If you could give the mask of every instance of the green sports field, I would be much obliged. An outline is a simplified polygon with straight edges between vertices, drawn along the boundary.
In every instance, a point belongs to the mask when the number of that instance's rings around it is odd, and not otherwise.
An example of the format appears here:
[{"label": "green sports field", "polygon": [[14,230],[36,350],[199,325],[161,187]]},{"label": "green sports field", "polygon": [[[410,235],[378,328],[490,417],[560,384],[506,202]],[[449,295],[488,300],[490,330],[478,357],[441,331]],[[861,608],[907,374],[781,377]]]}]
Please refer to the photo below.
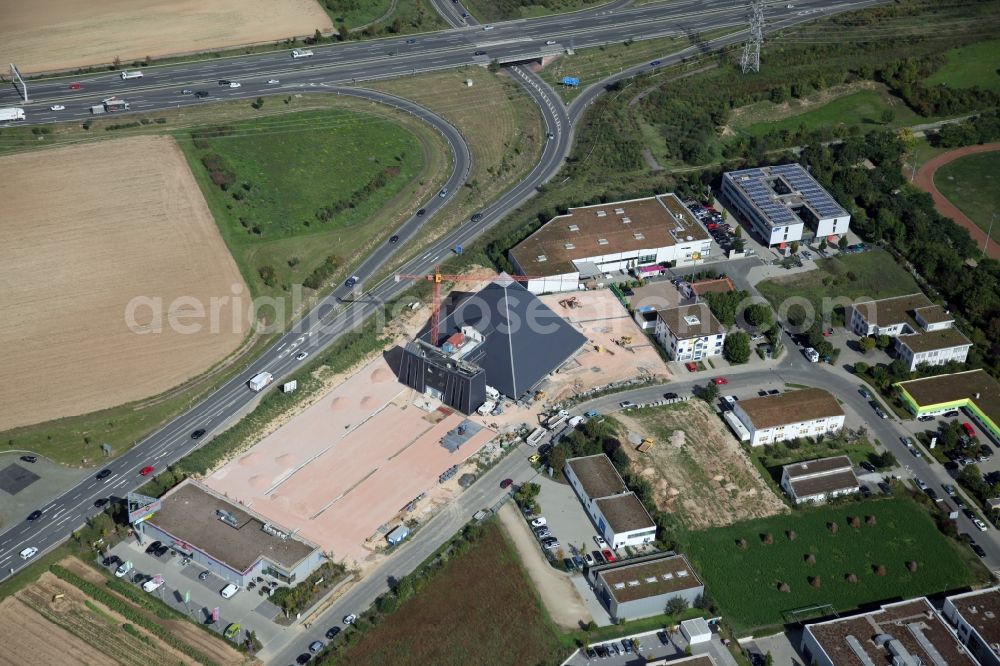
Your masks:
[{"label": "green sports field", "polygon": [[[684,550],[725,618],[741,631],[803,619],[808,614],[796,615],[796,610],[827,605],[831,606],[812,615],[851,610],[862,604],[942,592],[971,584],[975,577],[965,561],[967,554],[940,534],[926,511],[908,498],[893,498],[812,509],[686,535]],[[851,516],[860,519],[860,527],[850,527]],[[911,573],[906,563],[916,561],[917,569]],[[765,544],[765,534],[773,536],[772,544]],[[878,566],[886,568],[883,576],[875,573]],[[744,550],[737,544],[740,538],[747,542]],[[857,583],[846,580],[851,573],[857,577]],[[797,533],[794,541],[788,537],[789,530]],[[787,593],[778,589],[783,583],[789,587]],[[815,556],[815,565],[807,561],[808,555]],[[867,524],[868,516],[873,516],[876,524]],[[818,577],[819,586],[811,584],[812,577]],[[836,534],[827,525],[837,523]]]},{"label": "green sports field", "polygon": [[976,86],[1000,92],[1000,43],[1000,39],[993,39],[950,50],[945,55],[947,62],[926,81],[930,85],[944,84],[954,88],[970,88]]},{"label": "green sports field", "polygon": [[1000,151],[969,155],[955,160],[939,168],[934,175],[934,183],[938,190],[985,232],[989,229],[994,212],[998,215],[998,220],[992,226],[991,241],[995,243],[1000,242]]}]

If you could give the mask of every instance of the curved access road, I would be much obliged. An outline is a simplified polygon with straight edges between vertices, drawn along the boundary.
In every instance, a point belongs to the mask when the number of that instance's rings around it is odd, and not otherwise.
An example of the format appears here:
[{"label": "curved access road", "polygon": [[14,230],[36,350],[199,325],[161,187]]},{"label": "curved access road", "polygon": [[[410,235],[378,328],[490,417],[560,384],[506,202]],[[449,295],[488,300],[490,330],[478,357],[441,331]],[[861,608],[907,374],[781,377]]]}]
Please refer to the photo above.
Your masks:
[{"label": "curved access road", "polygon": [[987,243],[987,234],[937,189],[934,180],[935,173],[941,167],[955,160],[969,155],[988,152],[994,152],[1000,150],[1000,142],[986,144],[967,146],[943,153],[927,161],[916,173],[914,184],[931,195],[936,209],[940,214],[953,220],[968,231],[972,238],[980,248],[987,247],[986,254],[991,258],[1000,260],[1000,244],[995,242],[991,244]]}]

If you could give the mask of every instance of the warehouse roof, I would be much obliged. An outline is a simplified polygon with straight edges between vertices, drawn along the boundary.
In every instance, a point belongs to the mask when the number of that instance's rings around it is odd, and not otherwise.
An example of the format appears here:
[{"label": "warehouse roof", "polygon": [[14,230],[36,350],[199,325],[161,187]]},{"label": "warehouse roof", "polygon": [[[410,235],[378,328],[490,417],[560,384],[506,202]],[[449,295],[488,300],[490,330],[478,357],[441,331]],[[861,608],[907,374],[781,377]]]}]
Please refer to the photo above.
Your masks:
[{"label": "warehouse roof", "polygon": [[956,328],[950,327],[927,332],[921,332],[915,335],[898,336],[898,343],[908,346],[914,353],[918,353],[942,349],[947,349],[972,344],[970,340]]},{"label": "warehouse roof", "polygon": [[[240,573],[248,571],[262,556],[286,569],[291,569],[318,548],[293,537],[281,538],[273,525],[261,520],[246,510],[211,492],[189,478],[162,497],[162,508],[150,518],[149,522],[191,548],[199,550]],[[231,517],[231,521],[221,519],[220,515]],[[272,529],[265,532],[265,525]]]},{"label": "warehouse roof", "polygon": [[530,390],[571,356],[587,341],[586,337],[517,282],[502,273],[496,280],[460,304],[455,311],[442,320],[440,326],[441,334],[446,336],[460,330],[464,326],[470,326],[483,335],[485,341],[461,359],[483,368],[486,373],[486,383],[510,398],[517,399]]},{"label": "warehouse roof", "polygon": [[588,497],[592,499],[611,496],[627,492],[627,488],[622,479],[608,457],[603,453],[590,456],[573,458],[566,461],[566,465],[572,469],[573,473],[579,481]]},{"label": "warehouse roof", "polygon": [[859,489],[859,483],[852,469],[847,469],[810,478],[790,481],[794,498],[807,498],[842,491]]},{"label": "warehouse roof", "polygon": [[783,466],[783,471],[787,473],[790,479],[795,479],[814,476],[818,474],[828,474],[839,470],[852,468],[852,464],[850,460],[847,456],[836,456],[805,461]]},{"label": "warehouse roof", "polygon": [[597,499],[595,503],[613,531],[618,534],[635,530],[655,528],[655,525],[642,503],[634,493],[629,493]]},{"label": "warehouse roof", "polygon": [[755,429],[760,430],[786,424],[803,422],[817,419],[845,415],[835,397],[824,389],[809,388],[767,396],[740,400],[736,405],[748,415]]},{"label": "warehouse roof", "polygon": [[683,555],[675,555],[631,564],[614,565],[597,571],[597,575],[602,578],[609,593],[620,603],[642,599],[700,587],[702,583]]},{"label": "warehouse roof", "polygon": [[661,194],[656,196],[610,203],[572,208],[566,214],[555,217],[509,252],[526,275],[548,276],[576,272],[573,262],[611,254],[672,246],[691,241],[709,239],[708,233],[674,194]]},{"label": "warehouse roof", "polygon": [[658,311],[658,316],[676,337],[681,340],[698,337],[721,334],[726,330],[715,317],[706,303],[697,303]]},{"label": "warehouse roof", "polygon": [[754,168],[725,173],[724,176],[761,215],[762,220],[770,227],[780,227],[801,223],[803,218],[794,211],[799,208],[809,208],[818,219],[827,219],[849,215],[801,165],[793,163],[768,167]]},{"label": "warehouse roof", "polygon": [[1000,429],[1000,384],[982,369],[942,375],[901,382],[897,385],[903,393],[903,397],[913,404],[917,409],[930,409],[940,405],[951,405],[960,406],[966,402],[973,404],[996,428]]}]

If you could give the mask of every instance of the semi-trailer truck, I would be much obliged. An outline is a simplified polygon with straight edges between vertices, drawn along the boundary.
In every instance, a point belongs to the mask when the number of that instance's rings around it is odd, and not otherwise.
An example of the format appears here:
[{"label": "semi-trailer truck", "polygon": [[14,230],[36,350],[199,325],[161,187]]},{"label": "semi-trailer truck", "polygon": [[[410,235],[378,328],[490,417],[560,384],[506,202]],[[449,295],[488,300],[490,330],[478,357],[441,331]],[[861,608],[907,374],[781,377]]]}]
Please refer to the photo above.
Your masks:
[{"label": "semi-trailer truck", "polygon": [[121,80],[135,79],[142,78],[144,74],[140,71],[123,71],[121,74]]},{"label": "semi-trailer truck", "polygon": [[101,105],[96,105],[91,107],[91,114],[96,115],[108,112],[126,111],[130,110],[130,104],[126,101],[112,97],[104,100]]},{"label": "semi-trailer truck", "polygon": [[251,390],[258,392],[274,381],[274,378],[272,374],[268,372],[261,372],[249,380],[248,385]]},{"label": "semi-trailer truck", "polygon": [[304,49],[293,49],[291,53],[292,58],[295,59],[307,57],[310,57],[314,55],[313,51]]},{"label": "semi-trailer truck", "polygon": [[8,121],[21,120],[25,120],[25,113],[23,108],[13,107],[0,109],[0,122]]}]

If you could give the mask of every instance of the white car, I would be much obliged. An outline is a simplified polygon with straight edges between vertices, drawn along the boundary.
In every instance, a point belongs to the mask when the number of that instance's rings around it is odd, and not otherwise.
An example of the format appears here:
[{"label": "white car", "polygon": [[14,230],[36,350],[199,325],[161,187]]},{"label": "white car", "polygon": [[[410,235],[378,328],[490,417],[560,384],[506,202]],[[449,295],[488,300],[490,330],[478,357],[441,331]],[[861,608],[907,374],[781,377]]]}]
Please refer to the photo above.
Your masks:
[{"label": "white car", "polygon": [[[973,519],[974,524],[980,531],[984,532],[988,531],[988,527],[983,521],[978,518]],[[23,558],[23,551],[22,556]]]},{"label": "white car", "polygon": [[230,82],[229,85],[230,88],[240,88],[241,86],[242,85],[238,82]]},{"label": "white car", "polygon": [[495,26],[490,24],[491,25],[486,25],[483,27],[483,31],[490,31],[495,29]]},{"label": "white car", "polygon": [[603,549],[608,548],[607,543],[603,537],[598,535],[593,538],[595,542],[599,548]]},{"label": "white car", "polygon": [[303,352],[298,353],[295,357],[295,359],[300,361],[304,359],[308,356],[308,352],[303,351]]},{"label": "white car", "polygon": [[54,105],[50,106],[50,110],[53,111],[60,111],[65,110],[65,106],[57,104],[58,105]]},{"label": "white car", "polygon": [[547,520],[543,517],[539,517],[531,520],[531,527],[542,527],[547,525]]},{"label": "white car", "polygon": [[545,45],[555,45],[557,42],[554,40],[547,40],[545,43]]},{"label": "white car", "polygon": [[269,84],[276,84],[280,83],[280,80],[276,79],[270,79],[266,82]]},{"label": "white car", "polygon": [[352,613],[348,615],[343,618],[343,623],[346,625],[350,625],[354,623],[357,619],[357,615]]},{"label": "white car", "polygon": [[128,562],[123,562],[115,571],[114,575],[118,578],[124,577],[128,572],[132,570],[132,565]]},{"label": "white car", "polygon": [[23,560],[27,560],[37,554],[39,548],[33,547],[29,547],[24,549],[20,552],[20,556]]}]

